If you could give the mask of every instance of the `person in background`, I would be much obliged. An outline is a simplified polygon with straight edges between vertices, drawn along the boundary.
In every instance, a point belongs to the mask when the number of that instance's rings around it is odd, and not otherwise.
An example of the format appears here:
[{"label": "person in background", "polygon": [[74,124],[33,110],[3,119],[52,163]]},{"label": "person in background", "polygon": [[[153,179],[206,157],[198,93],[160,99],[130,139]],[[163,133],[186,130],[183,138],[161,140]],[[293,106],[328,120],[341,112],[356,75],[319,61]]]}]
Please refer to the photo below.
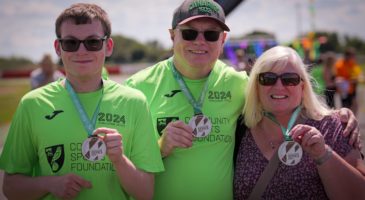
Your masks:
[{"label": "person in background", "polygon": [[[173,56],[148,68],[136,73],[126,80],[125,84],[142,91],[146,96],[150,107],[156,134],[159,138],[158,142],[166,171],[156,175],[155,190],[155,200],[178,200],[195,199],[226,200],[233,199],[233,155],[235,140],[236,121],[243,107],[245,86],[248,80],[247,72],[238,72],[218,59],[222,51],[229,27],[225,23],[225,17],[222,7],[212,0],[186,0],[174,11],[171,29],[169,31],[173,46]],[[355,129],[354,137],[357,138],[358,132],[357,123],[352,113],[347,110],[343,113],[345,121],[349,121],[349,129]]]},{"label": "person in background", "polygon": [[56,69],[56,65],[53,63],[52,58],[50,54],[45,54],[42,59],[40,63],[39,62],[40,67],[32,71],[30,75],[31,89],[36,89],[36,88],[40,87],[64,77],[63,73]]},{"label": "person in background", "polygon": [[[324,101],[317,97],[312,88],[309,75],[305,65],[296,51],[289,47],[277,46],[263,53],[256,62],[251,73],[246,93],[247,97],[243,111],[244,122],[247,127],[241,134],[246,134],[240,142],[237,158],[234,179],[234,198],[238,200],[246,199],[365,199],[365,168],[358,149],[353,148],[343,134],[344,128],[338,113],[328,109]],[[265,171],[273,172],[270,177]],[[269,165],[269,169],[264,168]],[[264,173],[263,177],[259,177]]]},{"label": "person in background", "polygon": [[335,65],[336,71],[336,84],[338,89],[341,96],[342,107],[350,108],[356,115],[357,111],[356,90],[358,81],[362,73],[362,70],[356,62],[355,55],[355,50],[352,48],[347,48],[344,53],[344,57],[338,60]]},{"label": "person in background", "polygon": [[234,52],[236,53],[237,63],[236,62],[235,67],[236,71],[247,71],[245,72],[249,75],[252,68],[252,62],[250,62],[250,58],[246,55],[245,50],[241,49],[238,49]]},{"label": "person in background", "polygon": [[163,166],[156,138],[153,132],[152,122],[145,96],[139,91],[119,84],[113,81],[102,79],[102,68],[106,58],[112,54],[114,44],[111,35],[111,25],[107,13],[100,7],[94,4],[78,3],[66,9],[60,14],[55,23],[57,38],[54,42],[54,47],[57,54],[61,58],[65,68],[66,77],[39,89],[31,91],[22,98],[12,121],[0,159],[0,168],[5,171],[3,190],[5,195],[10,199],[147,199],[152,199],[154,188],[154,173],[163,171]]},{"label": "person in background", "polygon": [[326,97],[326,101],[328,106],[331,108],[335,108],[335,105],[334,96],[336,92],[335,73],[335,66],[336,58],[334,53],[332,52],[327,52],[323,57],[323,77],[325,85],[325,89],[324,93]]}]

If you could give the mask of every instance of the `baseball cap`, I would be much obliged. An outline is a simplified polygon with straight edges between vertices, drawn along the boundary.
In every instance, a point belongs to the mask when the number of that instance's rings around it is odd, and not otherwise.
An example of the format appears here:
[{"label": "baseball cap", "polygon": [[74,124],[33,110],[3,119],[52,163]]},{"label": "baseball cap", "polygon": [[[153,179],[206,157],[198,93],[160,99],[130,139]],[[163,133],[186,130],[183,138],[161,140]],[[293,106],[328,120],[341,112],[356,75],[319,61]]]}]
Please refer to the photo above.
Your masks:
[{"label": "baseball cap", "polygon": [[174,12],[172,23],[172,28],[175,29],[177,25],[185,24],[186,23],[192,20],[199,18],[210,18],[216,20],[225,31],[230,31],[229,27],[225,24],[225,16],[224,12],[222,8],[219,4],[212,0],[185,0]]}]

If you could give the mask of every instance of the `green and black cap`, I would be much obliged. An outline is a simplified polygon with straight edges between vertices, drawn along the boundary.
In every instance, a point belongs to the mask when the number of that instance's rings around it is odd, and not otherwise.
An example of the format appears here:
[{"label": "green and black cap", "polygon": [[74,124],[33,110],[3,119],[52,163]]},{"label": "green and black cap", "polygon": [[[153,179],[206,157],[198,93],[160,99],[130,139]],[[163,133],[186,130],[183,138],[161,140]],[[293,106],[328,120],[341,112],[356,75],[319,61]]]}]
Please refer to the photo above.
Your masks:
[{"label": "green and black cap", "polygon": [[230,31],[229,27],[225,24],[225,16],[224,12],[222,8],[219,4],[212,0],[185,0],[174,12],[172,24],[172,28],[174,29],[179,25],[184,24],[192,20],[199,18],[210,18],[216,20],[225,31]]}]

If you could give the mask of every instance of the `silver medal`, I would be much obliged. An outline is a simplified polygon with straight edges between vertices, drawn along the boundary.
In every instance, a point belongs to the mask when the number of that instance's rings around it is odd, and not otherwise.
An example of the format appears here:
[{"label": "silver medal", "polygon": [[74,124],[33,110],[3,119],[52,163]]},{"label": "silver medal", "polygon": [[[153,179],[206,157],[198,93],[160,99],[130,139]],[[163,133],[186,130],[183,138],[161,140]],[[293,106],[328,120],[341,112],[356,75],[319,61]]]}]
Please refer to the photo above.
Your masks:
[{"label": "silver medal", "polygon": [[201,114],[200,114],[192,117],[189,122],[189,126],[193,129],[193,133],[195,137],[204,137],[210,134],[212,126],[211,121],[205,116]]},{"label": "silver medal", "polygon": [[104,142],[104,141],[97,137],[93,137],[90,137],[85,140],[82,145],[82,153],[85,159],[86,159],[90,161],[97,161],[103,159],[106,153],[106,146]]},{"label": "silver medal", "polygon": [[299,143],[292,141],[284,141],[280,146],[278,150],[278,156],[281,162],[289,166],[293,166],[299,163],[301,160],[303,153],[302,147],[301,147]]}]

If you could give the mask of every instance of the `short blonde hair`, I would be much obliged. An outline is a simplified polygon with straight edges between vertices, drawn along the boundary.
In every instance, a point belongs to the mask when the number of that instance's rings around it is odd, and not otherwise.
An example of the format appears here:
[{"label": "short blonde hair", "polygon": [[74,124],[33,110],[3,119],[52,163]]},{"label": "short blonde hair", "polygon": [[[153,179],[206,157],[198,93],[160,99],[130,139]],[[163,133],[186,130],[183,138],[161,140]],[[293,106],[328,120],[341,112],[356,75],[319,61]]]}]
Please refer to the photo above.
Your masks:
[{"label": "short blonde hair", "polygon": [[254,127],[263,119],[263,108],[261,102],[259,102],[258,85],[258,75],[263,72],[274,71],[280,71],[282,68],[286,67],[289,62],[293,65],[300,76],[304,84],[303,88],[302,105],[302,113],[305,117],[317,120],[322,119],[325,115],[329,115],[332,112],[325,103],[324,99],[314,93],[311,82],[313,79],[307,71],[307,67],[302,60],[296,51],[289,47],[281,46],[276,46],[266,51],[258,58],[253,67],[250,76],[246,92],[246,101],[244,107],[245,124],[249,127]]}]

